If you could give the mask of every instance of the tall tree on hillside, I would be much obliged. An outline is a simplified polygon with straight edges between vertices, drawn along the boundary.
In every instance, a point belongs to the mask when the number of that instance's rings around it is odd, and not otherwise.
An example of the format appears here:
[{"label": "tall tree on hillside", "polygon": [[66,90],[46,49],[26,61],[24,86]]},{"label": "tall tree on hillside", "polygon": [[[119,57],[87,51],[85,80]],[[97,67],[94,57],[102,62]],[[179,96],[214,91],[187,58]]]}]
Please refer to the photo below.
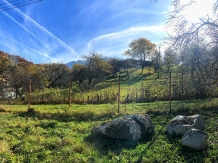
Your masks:
[{"label": "tall tree on hillside", "polygon": [[47,86],[48,88],[53,87],[64,86],[68,84],[69,82],[70,72],[71,74],[70,68],[68,68],[65,64],[57,63],[53,63],[49,64],[44,64],[43,66],[43,70],[42,72],[44,77],[48,82],[48,86]]},{"label": "tall tree on hillside", "polygon": [[20,63],[12,64],[10,65],[8,71],[7,70],[8,74],[8,79],[7,79],[10,83],[10,85],[15,89],[16,97],[18,94],[21,98],[22,94],[20,90],[20,88],[26,88],[28,84],[28,78],[26,70],[28,65],[26,63],[18,62]]},{"label": "tall tree on hillside", "polygon": [[99,54],[93,51],[94,52],[90,52],[88,55],[84,55],[83,58],[86,62],[87,70],[88,86],[91,86],[93,79],[94,79],[98,77],[104,78],[106,76],[110,74],[111,70],[111,65],[107,62],[102,59],[102,55]]},{"label": "tall tree on hillside", "polygon": [[30,88],[34,91],[35,89],[39,89],[40,90],[45,88],[46,86],[46,81],[43,77],[42,68],[40,65],[37,65],[29,63],[27,68],[26,70],[28,78],[29,79],[31,79],[32,83],[31,81],[32,85],[31,83],[32,88]]},{"label": "tall tree on hillside", "polygon": [[[154,47],[152,58],[151,56],[152,60],[152,64],[155,72],[156,74],[158,71],[158,75],[159,77],[159,72],[161,68],[161,59],[160,48],[159,46],[159,51],[155,48]],[[150,69],[149,70],[150,72]]]},{"label": "tall tree on hillside", "polygon": [[74,64],[72,68],[72,76],[73,80],[79,81],[78,82],[78,87],[80,86],[87,77],[88,73],[86,65],[80,64]]},{"label": "tall tree on hillside", "polygon": [[113,58],[108,61],[112,68],[111,67],[111,71],[114,79],[116,77],[118,72],[119,72],[121,67],[122,67],[121,61],[119,59]]},{"label": "tall tree on hillside", "polygon": [[176,53],[173,49],[169,48],[167,48],[164,52],[164,59],[163,57],[164,61],[165,66],[166,65],[168,73],[170,69],[173,65],[174,64],[175,65],[176,64],[176,60],[178,60],[178,57]]},{"label": "tall tree on hillside", "polygon": [[155,47],[155,45],[145,38],[140,38],[135,40],[134,40],[129,44],[129,48],[131,48],[124,52],[124,54],[132,57],[133,58],[139,59],[141,61],[141,65],[142,71],[142,73],[145,66],[145,60],[152,56],[152,52]]},{"label": "tall tree on hillside", "polygon": [[7,58],[2,58],[4,57],[0,58],[0,87],[3,88],[5,83],[6,83],[7,78],[8,74],[8,70],[11,64],[10,60]]}]

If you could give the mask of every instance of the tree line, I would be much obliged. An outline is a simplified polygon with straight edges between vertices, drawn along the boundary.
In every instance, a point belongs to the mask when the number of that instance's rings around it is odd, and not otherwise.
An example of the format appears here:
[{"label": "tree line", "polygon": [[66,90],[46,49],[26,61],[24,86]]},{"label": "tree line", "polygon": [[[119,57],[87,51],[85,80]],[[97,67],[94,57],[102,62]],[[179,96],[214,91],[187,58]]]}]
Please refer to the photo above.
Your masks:
[{"label": "tree line", "polygon": [[[67,67],[64,63],[35,64],[27,61],[19,56],[14,56],[0,50],[0,87],[1,91],[5,88],[13,88],[18,98],[19,97],[28,92],[29,86],[29,81],[31,80],[32,91],[37,90],[41,90],[47,88],[68,87],[70,80],[76,82],[78,87],[82,89],[92,89],[93,80],[96,79],[99,81],[103,80],[110,76],[116,78],[118,72],[123,68],[128,76],[128,69],[136,66],[134,65],[139,64],[137,60],[130,59],[122,60],[115,58],[111,58],[107,60],[103,59],[106,57],[94,51],[93,51],[82,57],[86,64],[74,64],[72,68]],[[145,61],[142,65],[152,66],[151,62]]]}]

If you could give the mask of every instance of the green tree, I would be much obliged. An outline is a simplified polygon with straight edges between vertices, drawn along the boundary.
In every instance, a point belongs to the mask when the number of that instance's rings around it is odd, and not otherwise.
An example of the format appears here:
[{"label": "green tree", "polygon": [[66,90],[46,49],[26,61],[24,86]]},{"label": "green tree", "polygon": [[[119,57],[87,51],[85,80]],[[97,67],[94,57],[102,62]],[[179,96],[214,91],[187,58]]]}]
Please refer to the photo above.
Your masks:
[{"label": "green tree", "polygon": [[48,88],[52,87],[65,86],[69,84],[69,80],[71,71],[65,64],[57,63],[53,63],[49,64],[44,64],[43,66],[43,70],[42,70],[44,81],[45,79],[48,83]]},{"label": "green tree", "polygon": [[121,67],[122,67],[121,61],[119,59],[113,58],[108,61],[111,66],[111,72],[113,76],[114,79],[116,77],[118,72],[119,72]]},{"label": "green tree", "polygon": [[94,52],[90,52],[88,55],[84,55],[83,57],[86,62],[87,70],[88,86],[90,87],[94,78],[100,77],[103,78],[107,76],[111,73],[111,65],[107,62],[102,59],[103,58],[102,55],[97,53],[93,51]]},{"label": "green tree", "polygon": [[8,71],[9,68],[11,64],[10,60],[7,58],[2,57],[1,59],[0,57],[0,88],[4,88],[7,83]]},{"label": "green tree", "polygon": [[140,60],[142,72],[143,72],[144,66],[145,68],[145,63],[146,59],[147,59],[152,56],[153,53],[152,53],[155,47],[155,45],[145,38],[140,38],[135,40],[134,40],[129,44],[129,48],[131,48],[124,52],[124,54],[128,56],[131,56],[133,58],[138,59]]},{"label": "green tree", "polygon": [[18,94],[21,98],[22,95],[20,91],[22,87],[26,89],[28,84],[28,76],[26,71],[27,67],[27,64],[25,63],[20,62],[15,64],[10,65],[10,66],[7,72],[8,72],[8,76],[7,80],[9,81],[11,86],[15,89],[16,97]]},{"label": "green tree", "polygon": [[177,58],[178,58],[176,53],[175,52],[172,48],[167,48],[164,52],[164,59],[163,57],[164,61],[165,66],[166,65],[168,73],[170,69],[174,64],[175,66],[176,62]]},{"label": "green tree", "polygon": [[85,79],[87,79],[87,74],[88,76],[87,70],[87,66],[82,64],[74,64],[72,68],[72,76],[73,80],[74,80],[78,81],[78,87],[82,84]]}]

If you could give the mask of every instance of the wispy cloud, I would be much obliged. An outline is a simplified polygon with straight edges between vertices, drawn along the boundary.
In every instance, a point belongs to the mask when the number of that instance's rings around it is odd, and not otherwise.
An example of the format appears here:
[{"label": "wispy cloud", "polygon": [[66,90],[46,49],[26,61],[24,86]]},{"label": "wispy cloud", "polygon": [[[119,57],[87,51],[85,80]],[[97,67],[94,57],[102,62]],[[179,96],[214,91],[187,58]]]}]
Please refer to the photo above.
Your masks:
[{"label": "wispy cloud", "polygon": [[[40,29],[46,34],[53,38],[58,42],[59,42],[62,47],[63,47],[75,56],[79,57],[78,56],[78,55],[75,51],[75,50],[70,47],[64,42],[59,38],[53,34],[44,27],[39,24],[34,20],[26,14],[19,9],[17,8],[15,8],[16,11],[22,16],[23,16],[24,19],[29,21],[34,24],[34,25]],[[53,52],[60,57],[56,52],[41,40],[35,35],[27,29],[22,25],[19,23],[13,18],[9,15],[5,13],[4,14],[14,21],[20,26],[33,36],[36,38],[48,48]],[[10,6],[11,6],[13,5],[6,0],[2,0]]]},{"label": "wispy cloud", "polygon": [[90,48],[94,46],[100,42],[100,41],[105,40],[112,41],[121,39],[128,36],[133,36],[130,38],[134,38],[134,37],[139,35],[143,33],[144,32],[151,32],[155,34],[157,34],[164,33],[163,26],[161,25],[159,26],[143,26],[133,27],[117,32],[112,33],[99,36],[90,40],[87,45],[88,45],[89,49]]},{"label": "wispy cloud", "polygon": [[[29,51],[33,51],[35,53],[42,55],[44,57],[51,59],[51,60],[56,62],[60,61],[55,58],[51,57],[45,53],[42,53],[42,52],[30,47],[15,40],[4,35],[0,34],[0,36],[17,44],[25,48],[31,50]],[[11,45],[12,44],[9,45],[4,43],[5,46],[10,47]]]},{"label": "wispy cloud", "polygon": [[[155,43],[163,36],[164,31],[161,24],[162,15],[159,14],[163,12],[162,6],[146,1],[136,0],[133,4],[131,0],[111,0],[110,2],[95,0],[92,1],[80,1],[76,2],[66,1],[66,3],[61,1],[54,1],[51,6],[50,1],[45,1],[37,6],[30,6],[20,9],[18,8],[2,13],[0,27],[1,25],[0,34],[1,34],[15,40],[13,41],[9,39],[4,42],[7,44],[11,43],[15,49],[16,53],[22,51],[22,56],[25,55],[32,58],[37,58],[38,62],[43,62],[46,56],[49,61],[55,59],[61,62],[68,62],[80,58],[80,54],[84,54],[91,50],[95,50],[103,54],[112,56],[117,55],[122,55],[123,52],[128,49],[129,43],[134,39],[144,37]],[[8,0],[1,0],[11,7],[12,1]],[[155,11],[155,6],[162,8]],[[10,48],[5,49],[12,52]],[[54,10],[55,6],[59,9]],[[65,12],[61,12],[64,8]],[[48,14],[52,12],[52,15]]]},{"label": "wispy cloud", "polygon": [[60,54],[58,54],[51,48],[50,47],[49,45],[48,45],[38,37],[34,34],[21,24],[8,14],[9,13],[3,12],[3,14],[9,18],[21,27],[27,32],[39,41],[54,53],[58,56],[61,58],[59,59],[63,59],[58,55]]},{"label": "wispy cloud", "polygon": [[128,46],[131,41],[138,38],[146,38],[150,40],[152,42],[157,44],[159,40],[165,36],[165,32],[163,28],[164,25],[154,26],[150,26],[146,25],[148,26],[141,26],[131,27],[127,29],[116,32],[103,35],[94,38],[90,40],[87,44],[88,49],[91,50],[95,50],[105,55],[109,56],[120,55],[121,58],[121,56],[124,51],[128,49]]}]

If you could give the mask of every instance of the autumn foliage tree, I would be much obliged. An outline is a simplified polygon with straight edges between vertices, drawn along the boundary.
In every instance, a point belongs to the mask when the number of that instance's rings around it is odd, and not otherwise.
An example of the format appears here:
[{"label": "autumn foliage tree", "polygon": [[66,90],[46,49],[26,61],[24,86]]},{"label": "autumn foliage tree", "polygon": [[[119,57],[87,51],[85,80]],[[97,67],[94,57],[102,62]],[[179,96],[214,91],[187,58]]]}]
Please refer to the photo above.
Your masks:
[{"label": "autumn foliage tree", "polygon": [[129,45],[130,50],[129,48],[128,50],[124,52],[125,55],[130,56],[133,58],[138,59],[139,59],[141,63],[141,64],[142,73],[145,66],[145,63],[146,59],[147,59],[152,56],[152,52],[155,47],[155,45],[145,38],[138,38],[140,39],[133,40]]}]

